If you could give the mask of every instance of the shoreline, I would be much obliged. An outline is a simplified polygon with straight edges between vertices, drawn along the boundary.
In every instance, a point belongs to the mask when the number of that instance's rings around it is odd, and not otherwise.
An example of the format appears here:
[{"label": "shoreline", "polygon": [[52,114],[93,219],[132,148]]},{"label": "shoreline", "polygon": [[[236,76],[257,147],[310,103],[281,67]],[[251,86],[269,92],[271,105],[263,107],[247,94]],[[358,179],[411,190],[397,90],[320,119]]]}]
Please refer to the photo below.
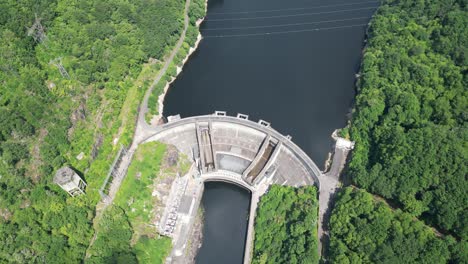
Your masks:
[{"label": "shoreline", "polygon": [[171,85],[182,71],[184,66],[188,62],[190,57],[198,48],[201,41],[203,37],[200,31],[200,26],[203,22],[205,20],[207,9],[208,0],[205,0],[205,16],[202,18],[197,20],[195,24],[198,30],[198,34],[197,39],[194,44],[190,47],[188,52],[186,56],[182,61],[181,65],[176,65],[176,75],[172,77],[170,81],[167,82],[164,88],[162,93],[158,97],[158,111],[157,115],[153,115],[150,121],[150,125],[157,125],[163,117],[164,103],[165,97]]},{"label": "shoreline", "polygon": [[184,66],[188,61],[190,57],[197,49],[202,39],[203,39],[201,33],[199,33],[196,42],[195,42],[193,47],[190,47],[189,52],[188,52],[186,57],[182,60],[182,62],[180,66],[176,66],[177,71],[175,76],[171,77],[171,80],[167,82],[164,88],[162,93],[158,96],[158,114],[153,116],[151,119],[150,124],[153,125],[157,124],[159,121],[163,116],[162,115],[164,108],[164,100],[167,93],[171,85],[176,79],[178,75],[182,72]]}]

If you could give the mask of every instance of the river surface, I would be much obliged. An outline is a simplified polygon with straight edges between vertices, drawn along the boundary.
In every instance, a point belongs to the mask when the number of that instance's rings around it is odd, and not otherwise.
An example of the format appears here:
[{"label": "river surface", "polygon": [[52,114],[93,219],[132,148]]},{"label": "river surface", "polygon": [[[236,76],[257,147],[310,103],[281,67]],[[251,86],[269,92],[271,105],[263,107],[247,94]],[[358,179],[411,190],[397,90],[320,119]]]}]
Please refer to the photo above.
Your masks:
[{"label": "river surface", "polygon": [[[352,0],[209,0],[207,18],[200,28],[204,38],[167,93],[164,104],[164,116],[179,114],[183,117],[210,114],[216,110],[227,111],[230,116],[239,113],[249,114],[251,120],[262,119],[271,122],[273,128],[284,134],[288,134],[321,168],[332,146],[331,134],[335,129],[345,126],[355,93],[355,75],[358,71],[367,23],[378,5],[378,1]],[[230,247],[239,247],[238,242],[243,240],[247,222],[243,215],[233,214],[231,220],[209,212],[223,210],[238,212],[247,207],[248,199],[243,203],[237,203],[223,209],[232,198],[227,198],[225,193],[207,188],[204,198],[206,213],[203,246],[197,259],[200,264],[223,263],[241,263],[242,254],[233,254]],[[207,233],[221,230],[212,229],[211,224],[231,230],[223,235],[213,236]],[[214,201],[208,203],[208,197]]]},{"label": "river surface", "polygon": [[204,214],[203,241],[202,246],[199,251],[196,258],[196,263],[203,264],[219,263],[228,264],[237,264],[242,263],[246,236],[250,201],[250,193],[244,189],[232,184],[217,182],[209,182],[205,184],[205,190],[202,199],[202,205],[205,210]]}]

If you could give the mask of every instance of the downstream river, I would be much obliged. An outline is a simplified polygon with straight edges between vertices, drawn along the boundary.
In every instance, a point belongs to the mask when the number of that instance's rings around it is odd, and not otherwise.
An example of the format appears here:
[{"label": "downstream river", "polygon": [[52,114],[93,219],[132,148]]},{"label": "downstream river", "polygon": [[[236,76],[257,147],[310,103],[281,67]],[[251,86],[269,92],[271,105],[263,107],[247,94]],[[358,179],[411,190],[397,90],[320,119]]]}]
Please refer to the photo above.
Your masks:
[{"label": "downstream river", "polygon": [[250,193],[244,189],[231,184],[218,182],[209,182],[205,184],[205,189],[202,200],[202,205],[205,209],[204,218],[205,216],[203,235],[203,242],[196,258],[196,263],[205,264],[215,263],[232,264],[238,264],[243,262],[244,244],[247,232],[247,223],[250,201]]},{"label": "downstream river", "polygon": [[[216,110],[227,111],[231,116],[240,113],[248,114],[252,120],[262,119],[271,122],[273,128],[284,134],[289,134],[296,143],[322,168],[333,143],[330,136],[335,129],[345,126],[354,96],[355,75],[358,71],[367,23],[378,5],[378,1],[350,0],[209,0],[207,18],[200,28],[204,38],[169,90],[165,99],[164,116],[179,114],[183,117],[212,113]],[[205,233],[204,244],[197,263],[207,264],[216,263],[232,263],[230,251],[219,251],[220,239],[230,239],[233,247],[243,246],[242,235],[238,238],[209,236]],[[206,203],[206,223],[221,222],[224,228],[228,223],[210,211],[217,209]],[[210,194],[212,188],[207,188],[205,195],[224,205],[229,201],[223,193]],[[247,220],[240,214],[239,218],[246,226]],[[233,211],[238,212],[244,209],[231,207]],[[244,232],[245,225],[237,231]],[[204,254],[213,254],[211,259]]]}]

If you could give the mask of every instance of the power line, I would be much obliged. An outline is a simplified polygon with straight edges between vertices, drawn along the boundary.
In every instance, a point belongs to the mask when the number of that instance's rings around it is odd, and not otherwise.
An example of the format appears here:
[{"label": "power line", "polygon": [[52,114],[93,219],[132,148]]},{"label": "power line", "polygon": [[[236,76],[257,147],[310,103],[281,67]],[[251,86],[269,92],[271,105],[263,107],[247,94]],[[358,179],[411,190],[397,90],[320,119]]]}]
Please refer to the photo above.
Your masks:
[{"label": "power line", "polygon": [[274,35],[283,34],[294,33],[307,32],[320,31],[336,29],[349,28],[362,26],[366,26],[368,24],[358,24],[354,25],[343,26],[333,27],[321,28],[309,29],[299,30],[285,31],[273,32],[257,33],[245,34],[225,35],[212,35],[204,36],[204,38],[216,38],[237,37],[242,37],[255,36]]},{"label": "power line", "polygon": [[263,10],[255,11],[248,11],[228,12],[218,12],[210,13],[207,15],[212,15],[231,14],[240,14],[261,13],[275,12],[284,11],[288,11],[301,10],[314,9],[330,7],[334,7],[347,6],[363,4],[374,3],[379,3],[379,1],[369,1],[365,2],[347,3],[346,3],[331,5],[327,5],[311,7],[292,8],[278,9]]},{"label": "power line", "polygon": [[326,20],[313,22],[301,23],[281,24],[268,25],[262,26],[257,26],[237,27],[213,28],[203,29],[203,31],[228,30],[232,30],[249,29],[257,29],[264,28],[281,27],[294,26],[309,25],[326,23],[335,22],[340,22],[356,20],[361,19],[369,19],[369,17],[358,17],[356,18],[343,19],[331,20]]},{"label": "power line", "polygon": [[322,12],[306,13],[297,14],[285,15],[270,16],[258,17],[237,18],[233,18],[215,19],[205,19],[205,21],[224,21],[245,20],[265,19],[278,18],[292,17],[303,16],[314,15],[325,14],[336,13],[363,10],[375,9],[377,7],[366,7],[364,8],[360,8],[343,10],[327,11]]}]

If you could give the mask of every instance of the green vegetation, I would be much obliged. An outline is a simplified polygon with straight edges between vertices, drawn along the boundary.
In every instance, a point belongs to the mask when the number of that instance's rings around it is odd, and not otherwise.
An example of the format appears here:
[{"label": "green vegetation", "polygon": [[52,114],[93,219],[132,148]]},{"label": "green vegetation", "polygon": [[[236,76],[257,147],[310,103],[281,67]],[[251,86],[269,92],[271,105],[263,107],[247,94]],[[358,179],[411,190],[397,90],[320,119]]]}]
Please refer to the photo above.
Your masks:
[{"label": "green vegetation", "polygon": [[123,210],[116,206],[112,205],[107,208],[103,214],[98,225],[98,229],[97,237],[93,245],[90,249],[89,252],[91,256],[86,262],[91,263],[137,263],[135,255],[133,254],[130,242],[132,235],[132,228]]},{"label": "green vegetation", "polygon": [[[362,73],[357,85],[358,93],[353,118],[349,127],[341,131],[342,136],[349,137],[357,143],[348,170],[355,184],[390,201],[402,209],[393,211],[384,202],[375,202],[371,194],[349,188],[341,192],[331,217],[330,261],[340,263],[468,263],[467,249],[468,221],[466,167],[468,134],[466,122],[466,112],[468,101],[466,71],[467,67],[466,44],[468,39],[466,1],[388,1],[380,7],[373,19],[369,31],[369,37],[361,68]],[[441,230],[444,234],[427,226],[416,217]]]},{"label": "green vegetation", "polygon": [[170,239],[166,237],[158,239],[151,239],[145,236],[140,238],[136,245],[134,247],[134,251],[137,257],[138,263],[146,263],[150,264],[155,263],[164,263],[163,261],[167,256],[168,253],[171,249],[172,245]]},{"label": "green vegetation", "polygon": [[139,146],[129,167],[128,172],[114,201],[114,205],[110,206],[103,214],[102,218],[97,220],[97,238],[88,252],[92,256],[87,261],[94,263],[106,263],[116,261],[120,258],[126,258],[129,262],[150,263],[163,263],[172,246],[170,238],[162,237],[156,232],[154,223],[158,221],[158,208],[160,202],[157,196],[153,196],[153,191],[159,191],[155,187],[160,186],[160,182],[175,176],[178,172],[184,175],[188,170],[188,159],[184,156],[179,154],[174,148],[155,142],[151,142]]},{"label": "green vegetation", "polygon": [[255,234],[253,258],[252,263],[303,263],[305,264],[318,263],[317,216],[318,212],[317,193],[315,187],[311,186],[297,188],[286,186],[272,185],[268,193],[262,196],[255,221]]},{"label": "green vegetation", "polygon": [[[358,92],[355,110],[349,131],[352,140],[357,141],[348,172],[356,185],[394,201],[405,211],[446,233],[452,234],[465,242],[468,235],[468,183],[467,179],[468,137],[467,122],[468,96],[467,69],[468,17],[466,1],[458,0],[411,1],[407,0],[388,0],[380,7],[373,19],[369,31],[369,39],[362,62],[361,77],[357,85]],[[442,253],[437,259],[446,258]],[[374,232],[381,232],[378,227]],[[334,230],[336,235],[340,230]]]},{"label": "green vegetation", "polygon": [[158,99],[159,95],[163,93],[166,86],[170,82],[174,79],[177,74],[177,67],[182,67],[183,60],[185,59],[189,52],[190,48],[194,46],[196,42],[199,32],[196,22],[201,19],[205,16],[205,6],[206,0],[191,0],[189,8],[189,16],[190,22],[187,29],[186,34],[184,41],[182,45],[171,64],[169,65],[168,69],[161,79],[154,87],[152,93],[149,98],[148,103],[148,112],[145,118],[147,122],[150,122],[152,117],[159,114],[158,111]]},{"label": "green vegetation", "polygon": [[[21,263],[45,262],[78,263],[84,259],[86,249],[93,235],[92,224],[95,206],[99,198],[98,190],[121,143],[128,146],[133,136],[137,107],[156,72],[161,68],[162,62],[179,38],[182,29],[184,0],[145,0],[132,2],[117,0],[75,0],[17,1],[7,0],[0,2],[0,99],[0,238],[0,262],[11,261]],[[86,196],[71,198],[52,182],[54,172],[65,163],[82,173],[88,185]],[[28,35],[28,29],[36,23],[44,28],[45,37],[42,42]],[[120,209],[113,208],[106,213],[109,218],[119,215]],[[123,229],[128,218],[116,219]],[[101,256],[111,259],[115,258],[111,250]],[[60,63],[68,74],[62,75],[57,68]],[[142,240],[141,245],[149,243]]]},{"label": "green vegetation", "polygon": [[339,194],[330,222],[331,231],[330,236],[330,263],[446,263],[452,261],[451,263],[467,263],[466,250],[451,237],[442,238],[420,221],[414,219],[411,215],[400,210],[392,211],[389,206],[380,201],[375,201],[371,194],[361,190],[355,190],[348,187]]},{"label": "green vegetation", "polygon": [[[206,0],[191,0],[189,11],[190,24],[196,26],[197,21],[203,18],[204,18],[206,12],[205,10],[205,6],[207,2]],[[189,37],[188,39],[188,43],[192,43],[196,39],[193,39],[193,37]],[[195,34],[195,38],[196,38],[196,34],[197,36],[198,34],[199,33]],[[193,34],[189,34],[189,36],[191,35],[193,36]]]},{"label": "green vegetation", "polygon": [[154,237],[140,236],[135,245],[132,241],[135,235],[134,227],[125,211],[116,205],[110,205],[104,212],[98,224],[97,231],[98,229],[97,237],[94,243],[88,252],[91,257],[86,259],[86,263],[123,263],[127,264],[136,263],[164,263],[165,258],[172,247],[170,238],[164,237]]},{"label": "green vegetation", "polygon": [[114,203],[125,210],[132,222],[132,227],[138,224],[135,222],[148,222],[151,217],[151,211],[153,206],[151,186],[152,186],[154,180],[159,173],[162,160],[166,151],[166,146],[155,142],[151,142],[139,146],[129,167],[127,174],[114,201]]}]

